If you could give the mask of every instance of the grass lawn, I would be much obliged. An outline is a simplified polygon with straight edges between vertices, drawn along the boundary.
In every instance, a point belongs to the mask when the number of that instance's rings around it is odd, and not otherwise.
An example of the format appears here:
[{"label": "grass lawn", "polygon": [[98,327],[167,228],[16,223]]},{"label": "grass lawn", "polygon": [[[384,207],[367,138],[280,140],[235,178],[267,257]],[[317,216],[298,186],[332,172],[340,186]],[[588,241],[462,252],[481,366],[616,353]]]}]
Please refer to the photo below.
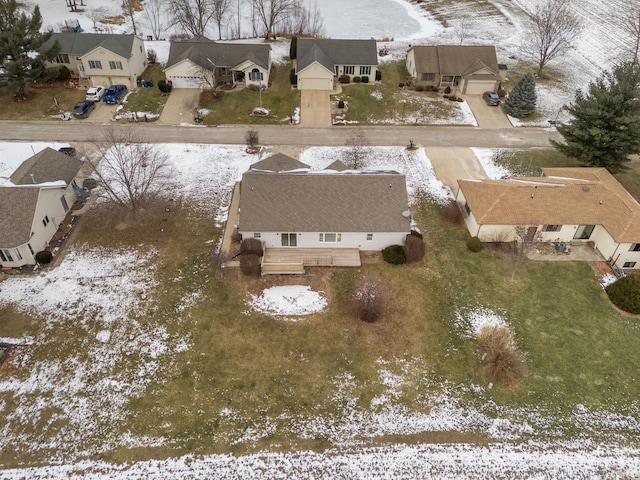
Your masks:
[{"label": "grass lawn", "polygon": [[60,121],[60,119],[54,118],[52,120],[51,116],[58,115],[67,111],[72,111],[75,104],[85,99],[85,90],[77,88],[73,89],[59,88],[29,88],[27,91],[27,100],[20,102],[13,102],[13,95],[5,94],[0,95],[0,119],[7,120],[49,120]]},{"label": "grass lawn", "polygon": [[[289,76],[291,64],[273,64],[272,69],[271,85],[267,90],[261,93],[247,88],[236,90],[226,91],[224,97],[219,100],[211,99],[207,92],[203,92],[199,107],[210,111],[204,118],[204,123],[208,125],[227,124],[245,124],[256,125],[289,123],[289,117],[293,115],[295,108],[300,106],[300,93],[296,90],[292,89]],[[252,116],[251,113],[255,107],[261,106],[270,110],[270,114],[266,116]]]},{"label": "grass lawn", "polygon": [[133,112],[146,112],[160,114],[167,98],[162,96],[162,92],[157,87],[159,81],[164,80],[165,76],[163,72],[162,65],[158,64],[148,66],[141,78],[144,80],[153,80],[154,87],[145,88],[139,87],[135,93],[130,94],[127,99],[126,110]]}]

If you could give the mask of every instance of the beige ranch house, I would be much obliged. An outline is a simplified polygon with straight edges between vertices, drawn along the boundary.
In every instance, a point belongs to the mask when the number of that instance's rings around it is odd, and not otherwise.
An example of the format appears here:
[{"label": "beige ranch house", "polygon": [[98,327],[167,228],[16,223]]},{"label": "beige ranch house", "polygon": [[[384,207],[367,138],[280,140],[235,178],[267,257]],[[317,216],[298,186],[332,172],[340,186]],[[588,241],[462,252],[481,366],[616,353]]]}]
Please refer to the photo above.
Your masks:
[{"label": "beige ranch house", "polygon": [[297,85],[299,90],[333,90],[336,83],[341,76],[345,75],[349,76],[351,82],[356,77],[366,77],[369,83],[375,82],[378,66],[378,62],[376,44],[375,40],[352,40],[299,38],[297,45],[297,56],[296,65]]},{"label": "beige ranch house", "polygon": [[35,264],[35,253],[45,249],[72,205],[76,202],[77,192],[74,186],[82,183],[81,172],[84,162],[49,148],[46,148],[23,162],[10,177],[9,182],[0,186],[0,207],[3,213],[0,217],[0,267],[18,267]]},{"label": "beige ranch house", "polygon": [[202,36],[198,36],[188,40],[171,43],[169,57],[164,70],[167,80],[171,81],[174,88],[194,88],[198,89],[215,87],[220,85],[247,86],[254,85],[259,87],[268,85],[271,68],[271,47],[263,43],[240,44],[236,43],[219,43]]},{"label": "beige ranch house", "polygon": [[[405,176],[397,172],[381,171],[354,171],[334,162],[331,169],[310,171],[309,166],[281,154],[253,165],[243,176],[240,186],[239,219],[238,230],[243,239],[254,238],[261,240],[265,249],[263,260],[263,273],[304,273],[304,267],[313,265],[360,266],[360,251],[379,251],[390,245],[402,244],[411,227],[411,216],[409,212]],[[289,263],[287,270],[282,263]]]},{"label": "beige ranch house", "polygon": [[589,243],[603,255],[612,266],[622,269],[640,269],[640,205],[605,168],[545,168],[542,177],[515,177],[503,180],[458,180],[459,189],[456,200],[462,210],[465,222],[470,234],[485,242],[515,240],[515,226],[526,227],[530,239],[541,236],[541,241],[573,243]]},{"label": "beige ranch house", "polygon": [[487,91],[496,92],[500,86],[500,82],[506,77],[507,70],[505,65],[498,65],[495,46],[413,46],[408,51],[406,61],[406,67],[414,85],[429,88],[444,89],[448,87],[455,89],[462,94],[481,94]]},{"label": "beige ranch house", "polygon": [[43,51],[48,49],[57,41],[60,46],[60,52],[54,60],[47,66],[65,66],[70,70],[72,78],[78,79],[81,86],[89,86],[123,84],[130,89],[135,88],[139,79],[147,66],[147,56],[142,38],[133,35],[115,34],[65,33],[54,33],[51,37],[42,47]]}]

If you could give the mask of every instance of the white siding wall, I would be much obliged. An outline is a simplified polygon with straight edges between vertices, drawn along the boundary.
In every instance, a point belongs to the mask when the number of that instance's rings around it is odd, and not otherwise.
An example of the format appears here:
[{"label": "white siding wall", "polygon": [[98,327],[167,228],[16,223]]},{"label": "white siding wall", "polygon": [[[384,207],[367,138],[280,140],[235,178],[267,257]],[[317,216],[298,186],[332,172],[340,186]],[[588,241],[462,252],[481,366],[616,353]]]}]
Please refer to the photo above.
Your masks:
[{"label": "white siding wall", "polygon": [[[406,236],[410,232],[371,232],[373,236],[372,240],[367,241],[367,232],[351,232],[341,233],[341,242],[319,242],[319,232],[297,232],[297,247],[302,248],[357,248],[364,251],[377,251],[394,244],[402,245]],[[259,239],[264,242],[266,248],[275,248],[282,247],[281,232],[261,232]],[[254,237],[254,232],[241,232],[244,239]]]},{"label": "white siding wall", "polygon": [[[174,88],[192,88],[197,89],[212,85],[212,77],[213,73],[198,66],[189,60],[185,60],[166,69],[165,74],[168,80],[172,80]],[[203,75],[207,75],[208,77],[205,81]]]},{"label": "white siding wall", "polygon": [[305,89],[308,90],[333,90],[333,74],[321,66],[316,63],[313,63],[298,73],[298,89],[301,90]]}]

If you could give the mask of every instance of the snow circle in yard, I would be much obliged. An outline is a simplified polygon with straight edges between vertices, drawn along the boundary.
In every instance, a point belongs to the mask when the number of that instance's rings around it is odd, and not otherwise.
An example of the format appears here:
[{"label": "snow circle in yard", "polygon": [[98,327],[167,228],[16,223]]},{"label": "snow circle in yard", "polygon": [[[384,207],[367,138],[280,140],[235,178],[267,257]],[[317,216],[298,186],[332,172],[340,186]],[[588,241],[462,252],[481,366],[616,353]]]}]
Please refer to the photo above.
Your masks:
[{"label": "snow circle in yard", "polygon": [[327,306],[327,301],[322,292],[313,292],[309,286],[296,285],[272,287],[264,290],[261,295],[251,295],[251,299],[248,304],[256,310],[265,314],[279,317],[308,315],[322,311]]},{"label": "snow circle in yard", "polygon": [[102,330],[98,332],[96,336],[97,340],[103,343],[107,343],[109,341],[111,336],[111,332],[108,330]]}]

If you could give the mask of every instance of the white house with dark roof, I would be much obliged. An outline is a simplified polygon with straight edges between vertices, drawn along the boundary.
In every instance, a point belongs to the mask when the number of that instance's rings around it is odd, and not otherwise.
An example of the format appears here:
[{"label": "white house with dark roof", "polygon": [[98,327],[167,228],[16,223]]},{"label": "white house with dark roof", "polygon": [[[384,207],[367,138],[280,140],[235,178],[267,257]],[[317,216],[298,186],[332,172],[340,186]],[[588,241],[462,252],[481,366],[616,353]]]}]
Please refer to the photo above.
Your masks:
[{"label": "white house with dark roof", "polygon": [[214,41],[202,36],[183,41],[172,41],[168,59],[164,70],[167,80],[171,80],[174,88],[205,88],[224,84],[248,86],[250,85],[267,86],[271,69],[271,46],[263,43],[251,43],[247,44],[233,43],[222,43]]},{"label": "white house with dark roof", "polygon": [[540,234],[542,241],[556,241],[568,243],[587,243],[596,249],[614,266],[621,269],[640,269],[640,205],[605,168],[544,168],[544,177],[517,177],[501,180],[458,180],[459,188],[456,200],[461,208],[467,228],[472,236],[477,236],[484,242],[514,240],[516,226],[526,227],[531,240]]},{"label": "white house with dark roof", "polygon": [[297,56],[295,72],[297,76],[298,90],[333,90],[335,83],[340,76],[345,75],[349,76],[351,81],[356,77],[366,77],[368,82],[374,83],[378,66],[378,61],[376,44],[375,40],[329,39],[300,38],[297,42]]},{"label": "white house with dark roof", "polygon": [[71,71],[71,76],[90,86],[103,85],[123,84],[130,88],[135,88],[138,80],[146,68],[147,62],[147,56],[143,41],[140,37],[134,35],[112,34],[68,33],[53,33],[48,41],[43,45],[41,50],[46,51],[57,41],[60,46],[60,52],[54,60],[48,66],[65,66]]},{"label": "white house with dark roof", "polygon": [[23,162],[10,177],[8,181],[0,186],[0,267],[17,267],[35,264],[35,254],[46,248],[70,208],[76,201],[75,181],[81,183],[80,172],[85,163],[48,147]]}]

